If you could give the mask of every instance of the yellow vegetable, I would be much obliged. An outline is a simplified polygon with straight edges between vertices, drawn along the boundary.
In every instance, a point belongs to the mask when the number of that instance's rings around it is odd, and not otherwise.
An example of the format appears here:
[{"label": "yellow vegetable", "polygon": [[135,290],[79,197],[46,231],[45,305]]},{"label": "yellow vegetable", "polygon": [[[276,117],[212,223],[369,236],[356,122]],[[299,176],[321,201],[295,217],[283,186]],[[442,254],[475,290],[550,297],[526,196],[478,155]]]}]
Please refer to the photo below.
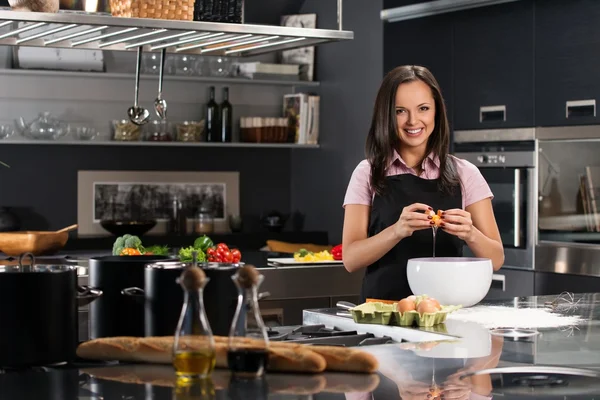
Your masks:
[{"label": "yellow vegetable", "polygon": [[300,256],[300,253],[294,253],[294,259],[299,262],[307,262],[330,261],[334,261],[333,255],[329,251],[325,250],[320,252],[314,253],[310,252],[304,256]]}]

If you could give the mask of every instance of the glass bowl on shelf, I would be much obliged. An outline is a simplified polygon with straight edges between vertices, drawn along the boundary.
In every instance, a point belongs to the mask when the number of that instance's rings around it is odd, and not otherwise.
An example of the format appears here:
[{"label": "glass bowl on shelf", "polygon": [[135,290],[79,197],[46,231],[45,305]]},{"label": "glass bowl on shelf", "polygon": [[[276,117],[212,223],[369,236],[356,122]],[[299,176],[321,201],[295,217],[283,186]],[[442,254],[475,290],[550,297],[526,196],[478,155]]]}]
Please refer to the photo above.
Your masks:
[{"label": "glass bowl on shelf", "polygon": [[3,139],[5,139],[13,135],[15,131],[13,126],[11,125],[0,125],[0,140]]},{"label": "glass bowl on shelf", "polygon": [[204,134],[205,120],[203,119],[199,121],[183,121],[175,124],[176,130],[176,135],[175,140],[182,142],[195,142],[206,141]]},{"label": "glass bowl on shelf", "polygon": [[139,141],[141,138],[141,127],[135,124],[126,118],[122,120],[115,120],[111,121],[111,136],[113,140],[118,141]]},{"label": "glass bowl on shelf", "polygon": [[98,132],[95,128],[91,127],[87,127],[83,126],[85,127],[77,127],[73,129],[74,137],[78,140],[86,141],[87,140],[93,140],[98,136]]},{"label": "glass bowl on shelf", "polygon": [[153,120],[144,126],[144,141],[159,141],[164,142],[173,140],[173,124],[167,121],[159,120]]}]

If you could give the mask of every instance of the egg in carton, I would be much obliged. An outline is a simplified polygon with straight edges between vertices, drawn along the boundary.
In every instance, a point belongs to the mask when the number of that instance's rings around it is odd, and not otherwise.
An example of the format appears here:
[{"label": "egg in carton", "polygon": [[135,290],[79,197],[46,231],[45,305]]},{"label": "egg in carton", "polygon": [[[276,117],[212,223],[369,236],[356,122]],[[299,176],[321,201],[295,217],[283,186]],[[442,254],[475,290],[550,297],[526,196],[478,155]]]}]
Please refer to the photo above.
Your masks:
[{"label": "egg in carton", "polygon": [[415,324],[421,327],[432,327],[444,323],[448,314],[462,307],[460,306],[443,306],[434,298],[424,295],[415,296],[413,295],[398,301],[396,308],[392,314],[391,324],[398,326],[411,326]]}]

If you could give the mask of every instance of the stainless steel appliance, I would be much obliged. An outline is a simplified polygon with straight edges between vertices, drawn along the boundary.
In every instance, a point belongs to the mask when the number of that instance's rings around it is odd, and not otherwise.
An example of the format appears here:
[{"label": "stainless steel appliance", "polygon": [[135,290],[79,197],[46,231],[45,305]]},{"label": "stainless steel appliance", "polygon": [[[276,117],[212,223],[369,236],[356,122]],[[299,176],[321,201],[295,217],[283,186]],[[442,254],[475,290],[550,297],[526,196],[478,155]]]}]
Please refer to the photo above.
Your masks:
[{"label": "stainless steel appliance", "polygon": [[536,145],[534,128],[523,128],[521,129],[508,129],[457,131],[454,134],[454,155],[470,162],[477,166],[488,183],[494,195],[492,202],[495,215],[505,252],[505,266],[529,270],[533,270],[537,227],[537,208]]}]

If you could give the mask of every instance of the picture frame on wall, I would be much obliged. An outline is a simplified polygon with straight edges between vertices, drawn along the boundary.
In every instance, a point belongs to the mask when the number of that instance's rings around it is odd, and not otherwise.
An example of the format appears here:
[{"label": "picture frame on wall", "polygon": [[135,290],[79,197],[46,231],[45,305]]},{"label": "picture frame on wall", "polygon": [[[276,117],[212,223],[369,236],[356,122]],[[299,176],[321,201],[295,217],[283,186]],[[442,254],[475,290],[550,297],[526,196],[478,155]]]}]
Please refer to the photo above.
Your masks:
[{"label": "picture frame on wall", "polygon": [[92,236],[111,235],[99,224],[103,220],[156,220],[156,226],[146,234],[151,235],[167,234],[169,221],[173,206],[173,200],[178,199],[187,218],[187,234],[193,234],[194,220],[201,206],[207,206],[213,210],[215,233],[229,233],[229,217],[240,215],[239,184],[239,172],[156,171],[78,171],[78,236]]}]

